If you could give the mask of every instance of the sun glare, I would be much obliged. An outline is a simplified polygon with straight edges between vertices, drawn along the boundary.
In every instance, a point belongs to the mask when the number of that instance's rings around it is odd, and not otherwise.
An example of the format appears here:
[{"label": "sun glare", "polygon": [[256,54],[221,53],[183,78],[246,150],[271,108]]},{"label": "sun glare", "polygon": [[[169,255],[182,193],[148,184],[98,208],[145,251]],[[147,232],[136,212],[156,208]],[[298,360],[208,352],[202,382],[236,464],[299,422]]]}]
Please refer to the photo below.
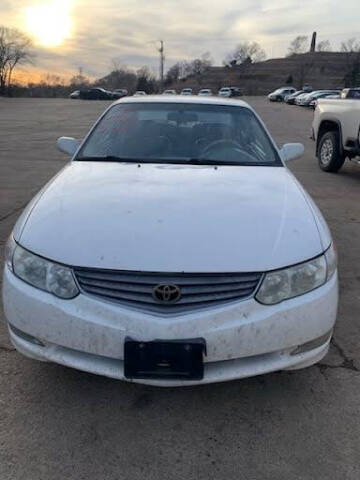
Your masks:
[{"label": "sun glare", "polygon": [[46,47],[53,47],[60,46],[70,34],[72,25],[71,18],[71,12],[72,0],[53,0],[45,3],[35,5],[26,9],[25,13],[26,17],[26,25],[29,32],[35,39],[37,42]]}]

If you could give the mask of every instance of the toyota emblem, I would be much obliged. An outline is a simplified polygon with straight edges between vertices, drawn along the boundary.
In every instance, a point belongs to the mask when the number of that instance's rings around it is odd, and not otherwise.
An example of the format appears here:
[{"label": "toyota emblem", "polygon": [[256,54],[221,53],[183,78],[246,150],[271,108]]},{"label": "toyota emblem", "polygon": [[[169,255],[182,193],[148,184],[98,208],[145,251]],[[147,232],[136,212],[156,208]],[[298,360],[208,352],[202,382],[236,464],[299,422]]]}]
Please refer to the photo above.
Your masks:
[{"label": "toyota emblem", "polygon": [[170,284],[159,284],[153,288],[153,295],[154,299],[158,301],[158,302],[170,304],[171,303],[175,303],[180,300],[181,296],[181,292],[180,288],[176,285]]}]

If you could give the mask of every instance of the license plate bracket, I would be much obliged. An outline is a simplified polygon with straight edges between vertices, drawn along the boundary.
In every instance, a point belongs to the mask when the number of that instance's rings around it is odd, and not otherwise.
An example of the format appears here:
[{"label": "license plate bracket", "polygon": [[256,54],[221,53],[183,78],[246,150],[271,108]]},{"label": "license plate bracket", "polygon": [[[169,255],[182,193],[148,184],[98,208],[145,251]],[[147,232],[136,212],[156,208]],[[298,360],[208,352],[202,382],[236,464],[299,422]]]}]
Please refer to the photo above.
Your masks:
[{"label": "license plate bracket", "polygon": [[124,346],[124,372],[125,378],[132,379],[149,379],[172,380],[199,380],[203,379],[204,373],[204,365],[203,358],[206,353],[206,344],[204,339],[195,339],[176,341],[171,341],[158,340],[147,342],[141,342],[126,338]]}]

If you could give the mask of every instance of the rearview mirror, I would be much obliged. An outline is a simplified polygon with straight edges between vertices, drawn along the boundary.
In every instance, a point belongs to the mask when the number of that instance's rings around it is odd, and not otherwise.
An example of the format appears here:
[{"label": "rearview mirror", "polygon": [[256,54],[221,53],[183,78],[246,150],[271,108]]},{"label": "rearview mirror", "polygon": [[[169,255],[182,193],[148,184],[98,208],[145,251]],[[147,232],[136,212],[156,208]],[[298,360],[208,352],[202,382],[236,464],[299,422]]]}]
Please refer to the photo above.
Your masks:
[{"label": "rearview mirror", "polygon": [[280,150],[281,155],[284,162],[286,162],[299,158],[303,155],[304,151],[304,146],[300,143],[289,143],[283,145]]},{"label": "rearview mirror", "polygon": [[57,141],[57,148],[62,152],[71,156],[75,154],[79,147],[81,143],[81,141],[71,137],[60,137]]},{"label": "rearview mirror", "polygon": [[177,112],[172,112],[168,113],[167,118],[168,120],[177,122],[178,123],[189,123],[196,122],[198,119],[198,115],[194,113],[184,112],[185,111],[181,111]]}]

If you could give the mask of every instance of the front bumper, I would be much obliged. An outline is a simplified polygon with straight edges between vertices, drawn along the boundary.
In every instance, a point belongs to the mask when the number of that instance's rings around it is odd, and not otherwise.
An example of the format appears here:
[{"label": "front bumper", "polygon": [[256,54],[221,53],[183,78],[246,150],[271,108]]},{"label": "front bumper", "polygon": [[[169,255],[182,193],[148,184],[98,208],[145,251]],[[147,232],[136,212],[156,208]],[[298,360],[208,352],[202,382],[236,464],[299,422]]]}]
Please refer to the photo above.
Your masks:
[{"label": "front bumper", "polygon": [[[225,306],[173,316],[164,316],[148,314],[103,301],[81,294],[73,300],[64,301],[30,286],[15,277],[9,270],[5,268],[3,290],[5,315],[10,325],[10,338],[17,349],[25,355],[41,360],[54,362],[97,374],[125,380],[123,373],[123,350],[126,336],[140,341],[188,339],[200,337],[205,339],[207,348],[204,379],[199,381],[135,380],[141,383],[165,386],[190,385],[196,383],[208,383],[246,377],[283,369],[304,367],[320,360],[327,353],[330,336],[319,346],[310,351],[294,355],[293,351],[299,346],[323,336],[333,328],[336,318],[338,298],[338,283],[336,275],[325,285],[310,293],[274,306],[261,305],[253,299],[232,303]],[[16,329],[40,340],[44,346],[31,342],[28,338],[18,335]]]}]

